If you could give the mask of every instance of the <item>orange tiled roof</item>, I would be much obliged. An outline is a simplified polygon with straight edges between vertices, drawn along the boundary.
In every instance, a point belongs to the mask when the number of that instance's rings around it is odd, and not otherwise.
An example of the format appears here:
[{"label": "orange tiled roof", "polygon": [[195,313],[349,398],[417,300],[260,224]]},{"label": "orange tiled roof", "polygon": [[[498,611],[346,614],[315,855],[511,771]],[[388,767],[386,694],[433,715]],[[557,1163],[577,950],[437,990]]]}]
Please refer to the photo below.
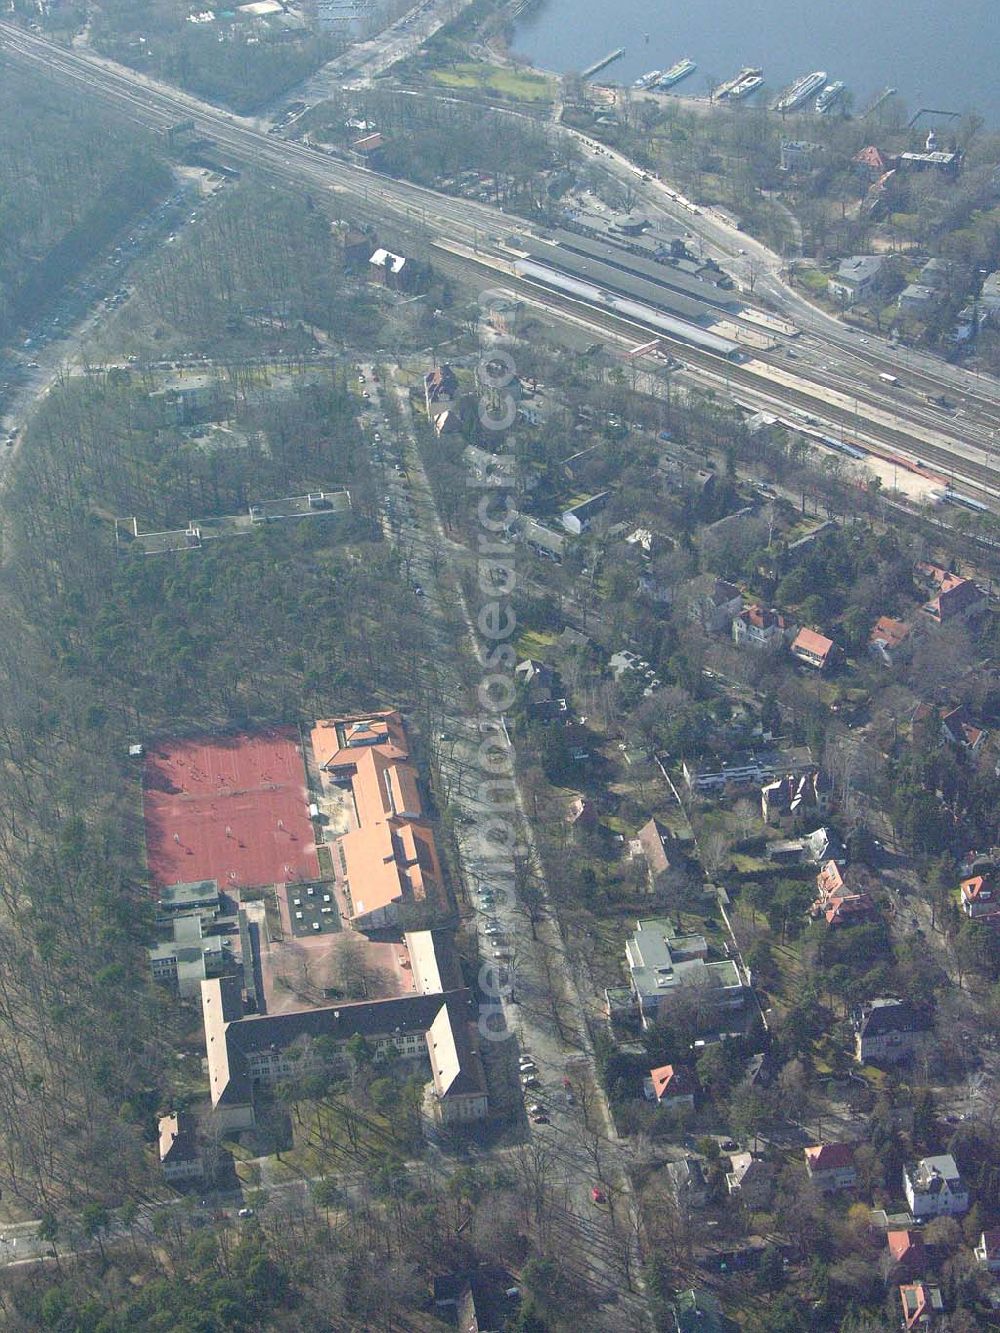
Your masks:
[{"label": "orange tiled roof", "polygon": [[915,1257],[918,1251],[922,1252],[924,1247],[923,1240],[919,1233],[911,1230],[890,1230],[887,1234],[887,1243],[890,1254],[894,1261],[899,1262],[907,1258]]},{"label": "orange tiled roof", "polygon": [[658,1101],[671,1096],[688,1096],[694,1093],[693,1081],[689,1071],[683,1068],[676,1068],[672,1065],[666,1065],[650,1071],[654,1092]]},{"label": "orange tiled roof", "polygon": [[854,161],[870,168],[874,171],[883,172],[885,168],[885,160],[875,145],[870,145],[856,154]]},{"label": "orange tiled roof", "polygon": [[409,749],[401,716],[393,709],[381,713],[316,722],[312,732],[313,751],[321,768],[350,778],[358,826],[340,837],[338,843],[355,917],[366,916],[400,902],[443,900],[442,873],[432,830],[420,821],[423,811],[416,771],[407,761]]},{"label": "orange tiled roof", "polygon": [[804,1149],[804,1155],[812,1172],[845,1169],[854,1166],[854,1153],[851,1145],[842,1143],[815,1145]]},{"label": "orange tiled roof", "polygon": [[874,909],[874,903],[869,894],[864,893],[839,896],[831,900],[825,911],[825,919],[829,926],[849,924],[852,919],[870,915]]},{"label": "orange tiled roof", "polygon": [[910,625],[887,616],[882,616],[876,622],[870,635],[869,642],[873,644],[881,642],[889,649],[897,649],[910,632]]},{"label": "orange tiled roof", "polygon": [[742,612],[739,618],[759,629],[768,629],[776,627],[783,629],[787,626],[783,616],[773,609],[763,607],[759,604],[753,604]]},{"label": "orange tiled roof", "polygon": [[356,765],[359,753],[367,746],[378,746],[387,757],[393,759],[404,759],[408,757],[408,744],[400,714],[394,709],[366,715],[352,715],[334,719],[316,721],[311,733],[312,746],[317,762],[322,769],[330,769]]},{"label": "orange tiled roof", "polygon": [[833,897],[846,890],[846,883],[838,863],[834,860],[829,860],[823,864],[817,876],[817,886],[821,894],[825,898]]},{"label": "orange tiled roof", "polygon": [[792,645],[792,651],[800,651],[819,658],[825,661],[833,650],[835,646],[831,640],[820,634],[808,628],[804,628],[799,631]]},{"label": "orange tiled roof", "polygon": [[961,881],[960,886],[962,897],[971,902],[992,900],[993,894],[993,884],[986,876],[977,875]]}]

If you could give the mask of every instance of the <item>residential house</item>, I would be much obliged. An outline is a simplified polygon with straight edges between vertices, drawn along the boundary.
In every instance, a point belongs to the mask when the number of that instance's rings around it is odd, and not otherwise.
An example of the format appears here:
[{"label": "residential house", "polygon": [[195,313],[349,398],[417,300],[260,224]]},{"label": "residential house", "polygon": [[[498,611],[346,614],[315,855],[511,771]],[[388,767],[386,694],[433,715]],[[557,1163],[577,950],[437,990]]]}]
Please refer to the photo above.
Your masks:
[{"label": "residential house", "polygon": [[840,261],[837,274],[828,280],[828,291],[831,297],[844,306],[851,306],[874,295],[882,285],[886,260],[884,256],[872,255],[855,255]]},{"label": "residential house", "polygon": [[598,812],[595,804],[583,796],[579,794],[571,798],[566,815],[566,822],[575,829],[590,830],[596,828],[599,821]]},{"label": "residential house", "polygon": [[810,1146],[804,1149],[806,1169],[810,1180],[823,1192],[834,1192],[855,1187],[856,1173],[853,1147],[845,1142]]},{"label": "residential house", "polygon": [[787,621],[776,611],[754,603],[742,611],[732,620],[732,632],[734,643],[739,647],[748,646],[756,648],[767,648],[782,644],[787,627]]},{"label": "residential house", "polygon": [[867,874],[861,869],[850,869],[843,867],[834,860],[829,860],[823,864],[817,877],[817,897],[810,909],[812,917],[824,917],[828,926],[835,927],[857,924],[871,919],[876,914],[876,904],[869,891]]},{"label": "residential house", "polygon": [[869,188],[861,204],[861,212],[870,216],[875,220],[880,220],[890,208],[892,187],[895,183],[896,173],[894,167],[880,176]]},{"label": "residential house", "polygon": [[921,1232],[908,1228],[894,1228],[886,1231],[886,1250],[882,1259],[882,1270],[887,1279],[897,1282],[912,1281],[922,1273],[927,1261],[927,1253]]},{"label": "residential house", "polygon": [[887,616],[881,616],[876,622],[869,636],[868,644],[869,652],[885,666],[891,667],[896,657],[910,633],[910,625]]},{"label": "residential house", "polygon": [[694,1209],[703,1207],[708,1199],[708,1179],[705,1164],[700,1158],[690,1156],[669,1164],[665,1169],[671,1193],[679,1206]]},{"label": "residential house", "polygon": [[348,269],[360,272],[367,263],[371,250],[372,237],[366,231],[348,228],[341,233],[344,263]]},{"label": "residential house", "polygon": [[532,517],[524,517],[521,526],[521,537],[525,545],[541,557],[549,559],[556,563],[561,563],[565,554],[567,539],[565,535],[554,531]]},{"label": "residential house", "polygon": [[499,454],[473,445],[467,445],[463,452],[463,457],[474,479],[500,488],[513,485],[516,460],[512,454],[504,452]]},{"label": "residential house", "polygon": [[906,1059],[919,1049],[929,1029],[927,1012],[910,1001],[884,997],[862,1004],[851,1016],[855,1035],[855,1057],[862,1064],[894,1064]]},{"label": "residential house", "polygon": [[956,266],[953,262],[939,258],[930,258],[922,267],[920,271],[920,281],[924,284],[938,289],[947,288],[951,285],[956,273]]},{"label": "residential house", "polygon": [[656,887],[662,875],[669,871],[671,864],[668,851],[676,840],[672,832],[660,821],[653,817],[641,828],[629,844],[630,855],[636,859],[641,858],[645,860],[651,889]]},{"label": "residential house", "polygon": [[556,684],[557,673],[552,666],[536,659],[528,658],[517,664],[515,668],[515,679],[526,685],[538,685],[551,688]]},{"label": "residential house", "polygon": [[703,794],[759,788],[764,782],[773,780],[780,774],[801,775],[816,769],[808,747],[790,747],[783,750],[738,753],[726,760],[706,759],[701,762],[682,760],[681,769],[685,783],[692,792]]},{"label": "residential house", "polygon": [[364,135],[354,142],[350,150],[352,156],[362,165],[373,166],[379,161],[384,145],[384,139],[380,132],[376,131]]},{"label": "residential house", "polygon": [[566,653],[575,652],[583,653],[590,652],[594,649],[594,641],[586,634],[567,624],[558,637],[557,642],[561,651]]},{"label": "residential house", "polygon": [[843,844],[836,831],[828,827],[821,827],[808,834],[805,839],[811,859],[817,864],[822,865],[832,860],[842,864],[846,864],[846,856]]},{"label": "residential house", "polygon": [[697,1088],[695,1077],[690,1070],[668,1064],[651,1070],[649,1080],[651,1091],[651,1100],[655,1100],[658,1105],[671,1109],[687,1108],[693,1110]]},{"label": "residential house", "polygon": [[941,300],[941,295],[936,288],[920,283],[909,283],[899,294],[897,298],[897,305],[900,310],[920,315],[927,312]]},{"label": "residential house", "polygon": [[982,1231],[980,1239],[973,1251],[976,1261],[983,1267],[993,1274],[1000,1274],[1000,1227]]},{"label": "residential house", "polygon": [[761,789],[761,803],[762,817],[769,826],[787,829],[829,814],[831,799],[830,784],[817,768],[802,774],[787,774],[763,785]]},{"label": "residential house", "polygon": [[986,604],[986,597],[973,581],[931,565],[921,564],[917,566],[918,572],[928,576],[930,581],[937,589],[936,594],[920,610],[934,623],[940,624],[977,615]]},{"label": "residential house", "polygon": [[983,283],[979,299],[980,307],[986,311],[991,319],[995,320],[1000,313],[1000,271],[994,271],[987,276]]},{"label": "residential house", "polygon": [[798,865],[804,861],[808,846],[804,839],[799,838],[776,841],[770,841],[766,844],[765,853],[768,860],[780,865]]},{"label": "residential house", "polygon": [[766,772],[759,758],[753,753],[735,756],[732,760],[694,762],[682,759],[682,774],[689,790],[700,794],[717,793],[726,790],[747,789],[759,785]]},{"label": "residential house", "polygon": [[773,1056],[768,1052],[759,1052],[748,1058],[744,1066],[744,1079],[749,1086],[755,1088],[766,1088],[771,1086],[777,1074],[776,1062]]},{"label": "residential house", "polygon": [[674,1333],[727,1333],[739,1327],[724,1315],[719,1299],[711,1291],[693,1288],[678,1294],[673,1303]]},{"label": "residential house", "polygon": [[969,1209],[969,1196],[954,1159],[949,1153],[922,1159],[915,1164],[906,1166],[903,1172],[904,1193],[912,1215],[918,1220],[941,1215],[960,1215]]},{"label": "residential house", "polygon": [[432,423],[435,434],[439,437],[444,435],[457,433],[461,429],[462,419],[460,406],[442,409],[432,418]]},{"label": "residential house", "polygon": [[636,552],[644,559],[649,560],[657,558],[672,549],[672,541],[661,533],[645,527],[637,527],[630,530],[626,529],[624,540],[626,545]]},{"label": "residential house", "polygon": [[711,1007],[740,1007],[744,1000],[744,988],[737,964],[731,959],[714,962],[707,962],[708,946],[703,936],[678,936],[667,919],[652,919],[637,922],[636,930],[626,944],[625,954],[633,1006],[645,1028],[652,1026],[662,1012],[668,1011],[671,1000],[680,991],[690,994],[692,990]]},{"label": "residential house", "polygon": [[791,645],[791,653],[801,662],[820,671],[827,669],[832,662],[836,653],[836,646],[830,639],[808,628],[802,628],[796,636]]},{"label": "residential house", "polygon": [[510,291],[493,289],[479,300],[486,322],[500,337],[509,337],[514,334],[518,317],[523,308],[523,303]]},{"label": "residential house", "polygon": [[198,1148],[195,1120],[188,1112],[174,1112],[160,1118],[158,1124],[158,1145],[161,1170],[165,1179],[170,1182],[199,1179],[204,1177],[204,1167]]},{"label": "residential house", "polygon": [[967,705],[963,704],[940,715],[943,738],[953,744],[959,745],[973,753],[979,750],[987,736],[987,732],[975,722]]},{"label": "residential house", "polygon": [[1000,874],[996,865],[990,858],[978,857],[972,863],[969,875],[960,882],[961,907],[964,913],[971,918],[995,917],[1000,911]]},{"label": "residential house", "polygon": [[856,154],[853,160],[856,168],[861,175],[873,183],[885,174],[888,165],[886,160],[875,145],[869,145]]},{"label": "residential house", "polygon": [[442,1317],[461,1333],[501,1333],[516,1316],[519,1297],[519,1291],[510,1272],[498,1266],[483,1265],[474,1271],[456,1272],[435,1276],[433,1283],[433,1300]]},{"label": "residential house", "polygon": [[739,589],[732,584],[720,579],[707,576],[695,581],[690,608],[691,618],[697,621],[708,631],[717,633],[728,627],[743,608],[743,596]]},{"label": "residential house", "polygon": [[564,696],[558,696],[550,685],[532,684],[527,687],[526,695],[528,711],[533,719],[543,723],[556,722],[566,722],[569,717],[569,705]]},{"label": "residential house", "polygon": [[730,1155],[731,1170],[726,1175],[727,1190],[731,1198],[739,1199],[748,1209],[759,1210],[769,1208],[774,1188],[774,1166],[748,1152],[741,1152]]},{"label": "residential house", "polygon": [[385,286],[395,290],[404,289],[408,284],[409,274],[411,269],[406,258],[392,253],[383,248],[377,248],[369,259],[369,271],[375,280]]},{"label": "residential house", "polygon": [[606,509],[612,494],[608,491],[604,491],[577,503],[561,513],[561,522],[566,531],[573,535],[580,535],[588,529],[595,518]]},{"label": "residential house", "polygon": [[921,1329],[930,1327],[944,1308],[943,1300],[939,1287],[921,1281],[899,1285],[899,1294],[902,1307],[903,1325],[904,1330]]},{"label": "residential house", "polygon": [[424,377],[425,407],[429,421],[433,421],[442,413],[456,408],[459,395],[458,379],[449,364],[444,364],[426,373]]},{"label": "residential house", "polygon": [[802,141],[781,141],[779,169],[789,173],[796,173],[809,170],[813,163],[814,155],[821,151],[821,146],[812,142]]}]

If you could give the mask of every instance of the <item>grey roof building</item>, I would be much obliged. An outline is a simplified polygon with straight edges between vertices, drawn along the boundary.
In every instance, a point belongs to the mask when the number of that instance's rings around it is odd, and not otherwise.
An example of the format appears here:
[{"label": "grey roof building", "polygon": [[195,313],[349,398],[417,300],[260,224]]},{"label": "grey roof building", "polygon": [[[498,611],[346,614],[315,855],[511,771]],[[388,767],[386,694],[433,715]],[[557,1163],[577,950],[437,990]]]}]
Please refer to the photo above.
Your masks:
[{"label": "grey roof building", "polygon": [[851,1015],[855,1034],[855,1057],[862,1063],[895,1063],[906,1058],[916,1049],[929,1027],[928,1016],[925,1011],[909,1001],[892,998],[877,998],[861,1006]]},{"label": "grey roof building", "polygon": [[701,987],[706,1001],[712,1005],[729,1007],[742,1005],[744,996],[742,980],[736,963],[730,959],[714,962],[707,962],[708,946],[704,936],[676,936],[670,921],[663,919],[637,921],[636,930],[626,944],[625,952],[633,998],[644,1027],[655,1022],[662,1008],[683,987]]},{"label": "grey roof building", "polygon": [[391,1045],[403,1056],[430,1058],[435,1113],[442,1121],[478,1119],[488,1114],[488,1102],[484,1071],[470,1027],[473,1014],[468,990],[430,993],[259,1016],[245,1016],[238,979],[227,977],[202,982],[201,990],[212,1105],[224,1127],[240,1129],[254,1126],[254,1089],[315,1068],[335,1069],[344,1063],[346,1044],[357,1034],[369,1040],[375,1060]]}]

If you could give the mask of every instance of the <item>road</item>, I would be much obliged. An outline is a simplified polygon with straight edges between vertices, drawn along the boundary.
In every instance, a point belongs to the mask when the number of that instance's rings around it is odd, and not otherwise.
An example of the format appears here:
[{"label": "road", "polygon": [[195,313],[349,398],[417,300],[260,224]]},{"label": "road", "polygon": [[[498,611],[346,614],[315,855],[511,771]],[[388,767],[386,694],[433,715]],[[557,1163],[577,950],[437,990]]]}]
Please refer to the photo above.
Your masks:
[{"label": "road", "polygon": [[381,74],[400,62],[413,56],[426,41],[461,12],[472,0],[419,0],[416,4],[378,33],[363,41],[352,44],[349,50],[323,66],[298,89],[286,94],[283,100],[300,99],[311,105],[345,89],[365,87]]},{"label": "road", "polygon": [[[276,178],[324,193],[332,206],[341,197],[352,202],[355,211],[383,222],[389,217],[468,251],[467,270],[475,274],[475,251],[491,247],[510,230],[510,219],[498,210],[478,202],[454,198],[344,162],[319,149],[266,135],[267,123],[239,117],[89,53],[60,48],[40,36],[0,22],[0,48],[7,57],[47,71],[53,78],[81,89],[141,125],[162,131],[181,119],[193,119],[200,132],[210,136],[234,159]],[[829,397],[831,373],[854,386],[854,416],[875,439],[886,437],[877,417],[889,414],[894,421],[892,447],[900,448],[907,433],[932,432],[934,444],[950,456],[946,471],[960,479],[1000,475],[990,447],[1000,422],[1000,383],[985,376],[976,381],[966,372],[887,345],[875,350],[771,276],[773,294],[816,341],[791,374],[778,356],[756,358],[759,378],[771,380],[772,391],[791,405],[807,391],[820,403]],[[904,376],[920,371],[922,385],[960,396],[965,415],[959,422],[901,393],[888,408],[884,387],[877,387],[877,374],[884,370]],[[773,273],[778,259],[762,246],[701,210],[683,219],[731,262],[734,249],[743,249]],[[657,182],[636,185],[635,168],[624,158],[602,149],[602,164],[631,181],[651,205],[679,216],[688,212]],[[592,308],[587,314],[595,333],[608,327],[607,313]],[[557,313],[561,302],[542,297],[548,308]],[[782,380],[795,381],[785,393]]]},{"label": "road", "polygon": [[[545,1174],[554,1200],[545,1220],[564,1239],[564,1252],[594,1296],[593,1328],[645,1327],[646,1315],[639,1296],[629,1289],[628,1266],[635,1280],[638,1229],[627,1175],[628,1145],[619,1141],[598,1079],[585,1017],[587,1006],[567,957],[553,913],[548,911],[530,827],[520,803],[513,821],[543,896],[543,908],[531,921],[517,895],[514,850],[494,839],[497,815],[482,758],[484,745],[501,757],[510,751],[510,739],[501,716],[473,708],[474,691],[455,664],[463,655],[476,662],[480,651],[475,619],[461,590],[460,574],[469,564],[469,552],[445,533],[424,466],[412,420],[407,380],[397,371],[388,385],[377,383],[367,364],[368,424],[378,461],[386,466],[385,528],[404,556],[405,574],[421,603],[438,650],[422,668],[426,697],[442,700],[433,738],[443,792],[456,816],[463,879],[475,904],[484,989],[497,995],[481,1036],[494,1101],[523,1127],[523,1145],[508,1152],[513,1169]],[[537,1087],[522,1089],[518,1062],[529,1052]],[[603,1190],[608,1203],[594,1204],[593,1187]],[[532,1105],[543,1109],[533,1117],[524,1114]]]}]

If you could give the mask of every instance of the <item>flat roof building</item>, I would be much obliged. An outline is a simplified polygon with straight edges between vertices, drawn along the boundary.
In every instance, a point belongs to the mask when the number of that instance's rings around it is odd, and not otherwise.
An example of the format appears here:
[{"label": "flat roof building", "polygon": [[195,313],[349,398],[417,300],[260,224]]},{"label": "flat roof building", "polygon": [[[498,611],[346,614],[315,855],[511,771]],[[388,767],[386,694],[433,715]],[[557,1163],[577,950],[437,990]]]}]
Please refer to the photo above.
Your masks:
[{"label": "flat roof building", "polygon": [[626,943],[625,954],[634,1001],[644,1027],[650,1026],[660,1015],[661,1011],[680,988],[697,987],[707,1002],[717,1006],[736,1007],[743,1003],[743,985],[737,965],[730,959],[717,962],[707,962],[708,945],[703,936],[677,936],[670,921],[663,919],[639,920],[634,933]]}]

